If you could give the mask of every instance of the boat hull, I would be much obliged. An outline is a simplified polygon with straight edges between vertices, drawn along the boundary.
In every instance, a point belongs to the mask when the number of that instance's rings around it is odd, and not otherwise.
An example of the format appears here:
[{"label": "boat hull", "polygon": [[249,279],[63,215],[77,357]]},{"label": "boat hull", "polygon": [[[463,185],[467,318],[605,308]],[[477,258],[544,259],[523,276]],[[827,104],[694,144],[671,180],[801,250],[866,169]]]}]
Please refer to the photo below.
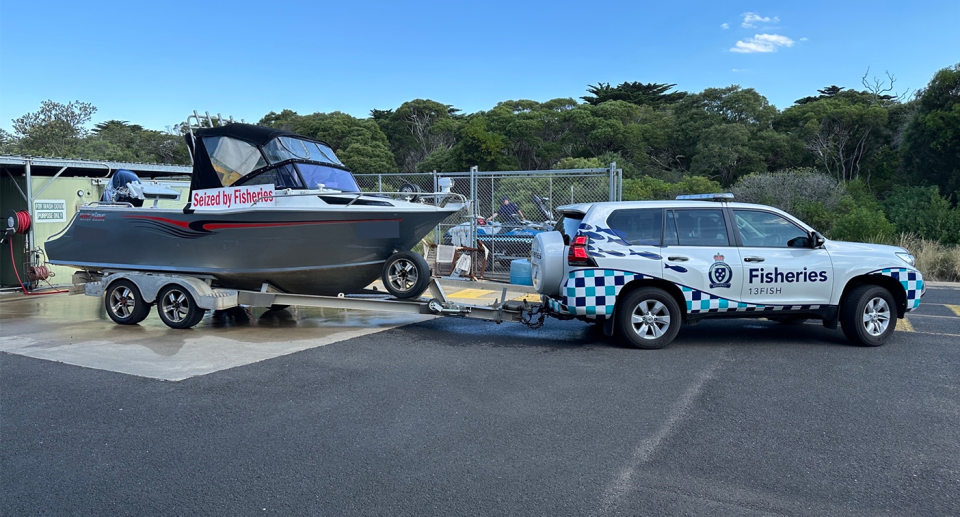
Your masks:
[{"label": "boat hull", "polygon": [[411,249],[442,220],[456,210],[402,211],[378,210],[322,211],[279,209],[264,209],[223,213],[185,213],[181,211],[96,206],[82,207],[64,232],[46,242],[45,249],[51,263],[89,270],[131,270],[212,276],[218,286],[237,289],[258,289],[266,282],[286,292],[327,295],[357,292],[378,278],[383,264],[392,253]]}]

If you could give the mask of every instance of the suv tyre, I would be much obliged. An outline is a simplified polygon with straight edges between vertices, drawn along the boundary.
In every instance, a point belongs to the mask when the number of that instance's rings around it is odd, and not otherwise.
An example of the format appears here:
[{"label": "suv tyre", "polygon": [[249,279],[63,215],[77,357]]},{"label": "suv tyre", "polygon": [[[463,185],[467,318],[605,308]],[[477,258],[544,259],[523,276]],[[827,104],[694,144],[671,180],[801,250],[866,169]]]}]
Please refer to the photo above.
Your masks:
[{"label": "suv tyre", "polygon": [[895,330],[897,317],[895,299],[885,288],[874,285],[862,285],[855,288],[842,300],[840,310],[840,325],[845,336],[853,343],[860,346],[882,346]]},{"label": "suv tyre", "polygon": [[653,287],[642,287],[631,292],[617,302],[615,326],[619,335],[630,345],[643,349],[658,349],[667,346],[677,335],[680,325],[680,309],[675,299],[664,290]]}]

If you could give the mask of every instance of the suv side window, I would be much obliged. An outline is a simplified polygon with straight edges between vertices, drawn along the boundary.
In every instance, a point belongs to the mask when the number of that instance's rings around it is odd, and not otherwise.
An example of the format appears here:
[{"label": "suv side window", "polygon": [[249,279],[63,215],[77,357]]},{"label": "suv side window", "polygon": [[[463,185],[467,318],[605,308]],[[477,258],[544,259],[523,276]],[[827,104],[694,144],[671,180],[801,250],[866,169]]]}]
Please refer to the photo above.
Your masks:
[{"label": "suv side window", "polygon": [[623,240],[631,245],[646,245],[659,246],[661,242],[661,235],[663,210],[659,208],[653,209],[626,209],[613,211],[607,218],[607,225]]},{"label": "suv side window", "polygon": [[794,247],[806,247],[810,244],[807,232],[782,216],[773,213],[753,210],[733,210],[741,237],[743,247],[773,247],[777,248]]},{"label": "suv side window", "polygon": [[722,210],[718,209],[680,209],[674,211],[678,241],[680,246],[730,246]]},{"label": "suv side window", "polygon": [[679,240],[676,220],[676,216],[672,210],[666,210],[666,217],[663,235],[663,244],[666,246],[679,245]]}]

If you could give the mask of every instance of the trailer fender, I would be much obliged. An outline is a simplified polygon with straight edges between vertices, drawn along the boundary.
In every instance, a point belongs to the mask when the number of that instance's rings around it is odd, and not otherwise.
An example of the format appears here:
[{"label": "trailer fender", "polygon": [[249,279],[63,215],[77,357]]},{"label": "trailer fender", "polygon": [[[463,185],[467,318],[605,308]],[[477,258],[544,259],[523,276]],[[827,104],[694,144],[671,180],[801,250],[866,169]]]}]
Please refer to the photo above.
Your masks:
[{"label": "trailer fender", "polygon": [[100,284],[99,291],[103,292],[110,283],[123,278],[130,280],[137,286],[144,301],[148,303],[155,303],[158,292],[165,286],[173,284],[180,286],[189,292],[198,307],[208,310],[222,310],[238,306],[238,294],[237,290],[221,289],[214,289],[201,279],[187,276],[156,274],[148,274],[129,272],[118,272],[103,278]]}]

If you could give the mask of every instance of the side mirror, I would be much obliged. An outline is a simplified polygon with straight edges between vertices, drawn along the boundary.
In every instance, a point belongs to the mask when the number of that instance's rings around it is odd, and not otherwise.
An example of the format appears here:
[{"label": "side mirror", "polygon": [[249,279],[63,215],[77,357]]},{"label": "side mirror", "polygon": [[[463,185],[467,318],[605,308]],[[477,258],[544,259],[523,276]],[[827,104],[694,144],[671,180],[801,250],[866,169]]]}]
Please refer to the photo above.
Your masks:
[{"label": "side mirror", "polygon": [[811,233],[811,242],[813,248],[819,248],[825,244],[825,240],[823,236],[815,231]]}]

